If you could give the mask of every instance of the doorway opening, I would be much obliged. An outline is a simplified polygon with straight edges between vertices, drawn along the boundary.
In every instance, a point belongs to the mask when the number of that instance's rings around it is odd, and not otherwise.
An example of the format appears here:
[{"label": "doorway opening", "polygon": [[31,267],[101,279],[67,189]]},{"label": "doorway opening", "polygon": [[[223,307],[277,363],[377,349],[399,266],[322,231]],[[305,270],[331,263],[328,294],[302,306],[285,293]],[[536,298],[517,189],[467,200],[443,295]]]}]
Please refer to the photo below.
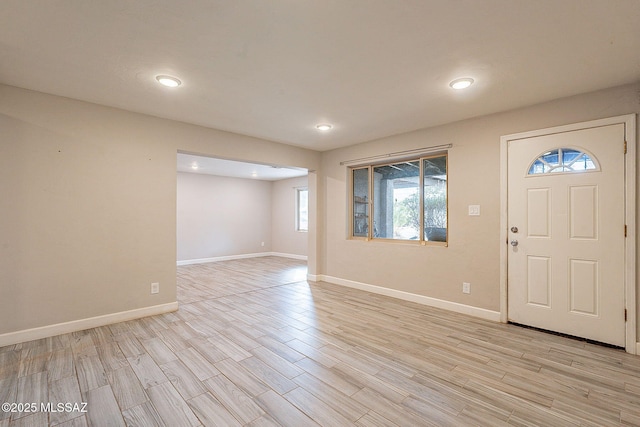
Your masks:
[{"label": "doorway opening", "polygon": [[308,189],[308,170],[287,166],[252,163],[243,161],[209,157],[191,153],[177,152],[177,208],[176,217],[177,265],[186,265],[249,258],[273,256],[303,260],[306,266],[308,241],[308,208],[301,207],[301,189]]}]

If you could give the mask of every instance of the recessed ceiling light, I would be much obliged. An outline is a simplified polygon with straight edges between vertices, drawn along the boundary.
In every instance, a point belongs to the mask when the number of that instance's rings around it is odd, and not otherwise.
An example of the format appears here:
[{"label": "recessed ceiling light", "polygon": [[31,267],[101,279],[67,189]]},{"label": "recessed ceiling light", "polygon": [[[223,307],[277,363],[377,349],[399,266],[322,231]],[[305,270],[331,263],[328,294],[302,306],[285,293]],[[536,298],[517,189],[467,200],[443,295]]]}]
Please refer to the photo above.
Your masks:
[{"label": "recessed ceiling light", "polygon": [[460,78],[455,80],[454,80],[449,84],[451,88],[458,90],[464,89],[470,87],[474,82],[475,81],[471,78]]},{"label": "recessed ceiling light", "polygon": [[327,131],[332,129],[333,127],[332,125],[327,123],[322,123],[324,124],[320,124],[316,125],[316,128],[321,131]]},{"label": "recessed ceiling light", "polygon": [[199,168],[198,164],[194,162],[191,166],[191,167],[193,170],[197,170]]},{"label": "recessed ceiling light", "polygon": [[256,171],[253,171],[251,175],[251,176],[255,178],[255,177],[259,176],[258,175]]},{"label": "recessed ceiling light", "polygon": [[167,87],[175,88],[181,85],[181,81],[177,78],[165,75],[158,75],[157,77],[156,75],[156,80],[161,84]]}]

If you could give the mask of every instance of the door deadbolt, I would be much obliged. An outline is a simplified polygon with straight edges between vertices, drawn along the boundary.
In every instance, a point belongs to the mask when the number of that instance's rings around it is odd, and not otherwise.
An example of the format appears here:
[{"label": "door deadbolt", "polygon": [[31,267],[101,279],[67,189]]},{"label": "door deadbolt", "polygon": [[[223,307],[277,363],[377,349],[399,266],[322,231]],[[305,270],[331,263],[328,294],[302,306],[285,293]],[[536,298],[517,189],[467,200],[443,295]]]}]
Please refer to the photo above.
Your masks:
[{"label": "door deadbolt", "polygon": [[518,233],[518,228],[514,226],[510,228],[511,232],[516,233]]}]

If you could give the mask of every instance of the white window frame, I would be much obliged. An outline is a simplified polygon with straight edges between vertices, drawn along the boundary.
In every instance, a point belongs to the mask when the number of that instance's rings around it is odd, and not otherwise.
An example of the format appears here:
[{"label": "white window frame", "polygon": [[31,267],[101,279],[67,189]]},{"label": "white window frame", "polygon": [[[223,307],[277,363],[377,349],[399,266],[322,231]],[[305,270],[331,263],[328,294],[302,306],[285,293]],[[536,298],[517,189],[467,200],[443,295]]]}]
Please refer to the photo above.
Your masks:
[{"label": "white window frame", "polygon": [[[308,209],[309,193],[308,187],[296,187],[295,190],[295,231],[300,232],[304,232],[304,233],[308,232],[308,217],[309,213]],[[301,228],[301,206],[300,202],[301,198],[300,196],[301,192],[307,192],[307,208],[306,206],[307,214],[307,229]]]}]

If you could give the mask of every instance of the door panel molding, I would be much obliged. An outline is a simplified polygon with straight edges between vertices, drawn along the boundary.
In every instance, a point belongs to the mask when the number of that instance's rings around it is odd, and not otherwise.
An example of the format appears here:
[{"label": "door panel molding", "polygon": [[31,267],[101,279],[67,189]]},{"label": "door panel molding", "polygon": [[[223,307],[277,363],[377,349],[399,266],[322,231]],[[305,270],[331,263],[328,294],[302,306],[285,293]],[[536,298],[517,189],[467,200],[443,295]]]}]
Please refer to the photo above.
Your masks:
[{"label": "door panel molding", "polygon": [[620,116],[519,133],[502,136],[500,140],[500,185],[501,189],[500,208],[500,321],[506,323],[508,319],[508,251],[510,247],[508,242],[508,148],[509,142],[530,138],[618,124],[623,124],[627,148],[627,152],[624,160],[625,168],[624,178],[625,182],[625,201],[624,205],[627,234],[625,241],[625,264],[624,279],[625,305],[627,312],[627,321],[625,325],[625,348],[628,353],[640,354],[640,344],[637,337],[636,286],[636,181],[637,177],[636,166],[636,114]]}]

